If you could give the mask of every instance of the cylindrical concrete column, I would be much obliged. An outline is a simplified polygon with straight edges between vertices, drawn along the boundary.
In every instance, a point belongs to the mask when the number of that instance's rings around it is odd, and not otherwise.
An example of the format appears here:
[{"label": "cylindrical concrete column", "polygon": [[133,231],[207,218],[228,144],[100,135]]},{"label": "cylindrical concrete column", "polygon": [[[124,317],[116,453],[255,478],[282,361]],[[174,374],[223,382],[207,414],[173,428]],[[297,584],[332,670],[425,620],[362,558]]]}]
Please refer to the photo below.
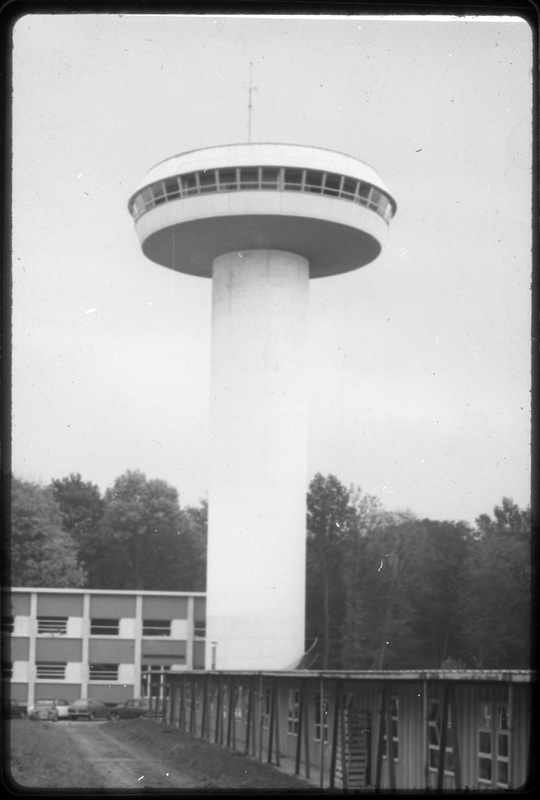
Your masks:
[{"label": "cylindrical concrete column", "polygon": [[280,669],[292,665],[304,652],[305,598],[305,518],[307,426],[306,411],[306,362],[309,265],[306,258],[291,253],[269,250],[250,250],[223,254],[213,261],[213,291],[210,455],[206,664],[210,668],[215,647],[215,668],[222,670],[247,669]]}]

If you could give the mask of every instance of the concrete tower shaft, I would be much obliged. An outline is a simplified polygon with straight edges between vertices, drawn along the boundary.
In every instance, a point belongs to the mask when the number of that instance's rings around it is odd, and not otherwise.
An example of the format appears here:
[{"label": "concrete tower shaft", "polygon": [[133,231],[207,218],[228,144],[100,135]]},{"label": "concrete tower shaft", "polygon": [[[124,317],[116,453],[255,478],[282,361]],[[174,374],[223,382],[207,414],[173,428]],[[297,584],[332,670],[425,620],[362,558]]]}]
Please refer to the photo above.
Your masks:
[{"label": "concrete tower shaft", "polygon": [[380,254],[396,204],[376,172],[361,162],[343,154],[317,148],[274,144],[227,145],[172,156],[151,169],[128,203],[145,255],[157,264],[213,280],[209,520],[207,590],[207,668],[269,670],[292,667],[304,652],[306,450],[306,329],[309,279],[338,274],[366,265]]},{"label": "concrete tower shaft", "polygon": [[306,448],[306,336],[309,275],[309,263],[301,256],[275,251],[256,250],[225,254],[214,261],[212,332],[211,415],[207,596],[208,646],[216,642],[217,667],[235,664],[236,668],[256,670],[271,664],[280,667],[294,663],[303,651],[305,616],[304,612]]}]

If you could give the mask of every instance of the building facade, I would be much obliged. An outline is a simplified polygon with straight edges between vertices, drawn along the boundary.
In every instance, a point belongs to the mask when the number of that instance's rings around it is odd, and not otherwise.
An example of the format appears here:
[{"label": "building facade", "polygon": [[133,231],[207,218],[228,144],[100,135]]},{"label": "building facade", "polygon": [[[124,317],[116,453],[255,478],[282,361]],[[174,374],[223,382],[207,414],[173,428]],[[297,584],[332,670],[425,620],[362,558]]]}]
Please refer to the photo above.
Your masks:
[{"label": "building facade", "polygon": [[30,706],[38,699],[60,697],[69,701],[88,697],[116,705],[132,698],[160,696],[164,673],[168,671],[204,668],[206,598],[204,593],[31,588],[13,588],[2,596],[2,671],[4,684],[9,686],[11,696],[21,704]]},{"label": "building facade", "polygon": [[506,791],[523,787],[530,776],[531,676],[530,671],[472,670],[321,672],[300,670],[286,673],[194,672],[164,676],[167,685],[164,721],[197,736],[245,754],[299,776],[322,788],[341,788],[353,791],[367,790]]}]

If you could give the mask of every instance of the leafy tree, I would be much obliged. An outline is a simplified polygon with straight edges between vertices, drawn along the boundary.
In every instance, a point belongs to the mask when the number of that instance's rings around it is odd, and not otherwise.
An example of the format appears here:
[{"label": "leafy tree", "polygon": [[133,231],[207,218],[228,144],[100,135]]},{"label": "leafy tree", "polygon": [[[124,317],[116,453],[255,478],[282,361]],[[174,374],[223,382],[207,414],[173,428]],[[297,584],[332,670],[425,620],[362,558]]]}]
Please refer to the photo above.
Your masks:
[{"label": "leafy tree", "polygon": [[62,515],[51,490],[36,484],[13,478],[11,489],[11,536],[10,545],[11,585],[59,588],[82,587],[85,583],[85,573],[78,563],[77,548],[70,535],[62,527]]},{"label": "leafy tree", "polygon": [[407,524],[409,530],[407,538],[410,549],[410,599],[414,614],[413,630],[418,643],[417,667],[440,668],[452,659],[457,660],[463,655],[462,650],[458,617],[458,609],[461,596],[464,566],[468,557],[471,540],[471,530],[467,524],[447,521],[442,522],[425,519]]},{"label": "leafy tree", "polygon": [[400,524],[374,528],[356,543],[355,581],[348,579],[346,612],[344,627],[344,667],[350,669],[405,668],[411,666],[410,661],[418,645],[414,629],[414,611],[409,591],[411,555],[405,529]]},{"label": "leafy tree", "polygon": [[308,643],[317,638],[323,669],[339,668],[341,664],[341,624],[344,613],[345,600],[341,578],[342,568],[343,544],[354,521],[355,513],[347,490],[333,474],[324,477],[318,472],[310,483],[307,499],[307,554],[306,628]]},{"label": "leafy tree", "polygon": [[51,485],[52,493],[60,508],[62,515],[63,527],[71,536],[78,546],[79,557],[88,575],[88,587],[93,588],[99,587],[101,563],[104,543],[101,531],[101,523],[104,511],[104,502],[99,489],[96,485],[82,480],[81,475],[76,473],[60,480],[52,480]]},{"label": "leafy tree", "polygon": [[180,512],[177,490],[162,480],[149,480],[139,471],[128,471],[117,479],[105,494],[105,506],[101,529],[103,545],[101,562],[97,565],[102,588],[160,590],[165,591],[187,591],[195,588],[195,580],[200,581],[201,557],[200,547],[195,533],[197,520],[193,511]]},{"label": "leafy tree", "polygon": [[475,537],[463,575],[463,590],[459,609],[463,639],[467,661],[477,668],[528,668],[530,663],[531,581],[531,561],[530,544],[531,522],[530,509],[520,509],[510,498],[503,498],[502,504],[494,508],[494,518],[482,514],[476,521]]},{"label": "leafy tree", "polygon": [[184,591],[206,591],[207,541],[208,519],[208,501],[202,501],[200,506],[187,506],[181,510],[180,526],[182,562],[181,580]]}]

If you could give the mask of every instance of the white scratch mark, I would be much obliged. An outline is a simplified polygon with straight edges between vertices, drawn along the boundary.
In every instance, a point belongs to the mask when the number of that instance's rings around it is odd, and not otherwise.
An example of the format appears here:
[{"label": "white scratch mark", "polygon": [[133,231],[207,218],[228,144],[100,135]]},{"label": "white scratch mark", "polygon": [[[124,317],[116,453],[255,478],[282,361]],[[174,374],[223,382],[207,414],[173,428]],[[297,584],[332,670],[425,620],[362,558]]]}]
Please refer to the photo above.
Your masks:
[{"label": "white scratch mark", "polygon": [[383,567],[383,562],[381,559],[380,567],[378,568],[378,572],[380,572]]},{"label": "white scratch mark", "polygon": [[140,777],[137,782],[138,782],[144,778],[144,775]]},{"label": "white scratch mark", "polygon": [[215,72],[218,76],[223,82],[224,79],[216,70]]},{"label": "white scratch mark", "polygon": [[84,312],[87,314],[92,314],[97,312],[97,309],[95,308],[91,308]]},{"label": "white scratch mark", "polygon": [[383,487],[383,491],[394,494],[394,492],[390,490],[385,486]]}]

